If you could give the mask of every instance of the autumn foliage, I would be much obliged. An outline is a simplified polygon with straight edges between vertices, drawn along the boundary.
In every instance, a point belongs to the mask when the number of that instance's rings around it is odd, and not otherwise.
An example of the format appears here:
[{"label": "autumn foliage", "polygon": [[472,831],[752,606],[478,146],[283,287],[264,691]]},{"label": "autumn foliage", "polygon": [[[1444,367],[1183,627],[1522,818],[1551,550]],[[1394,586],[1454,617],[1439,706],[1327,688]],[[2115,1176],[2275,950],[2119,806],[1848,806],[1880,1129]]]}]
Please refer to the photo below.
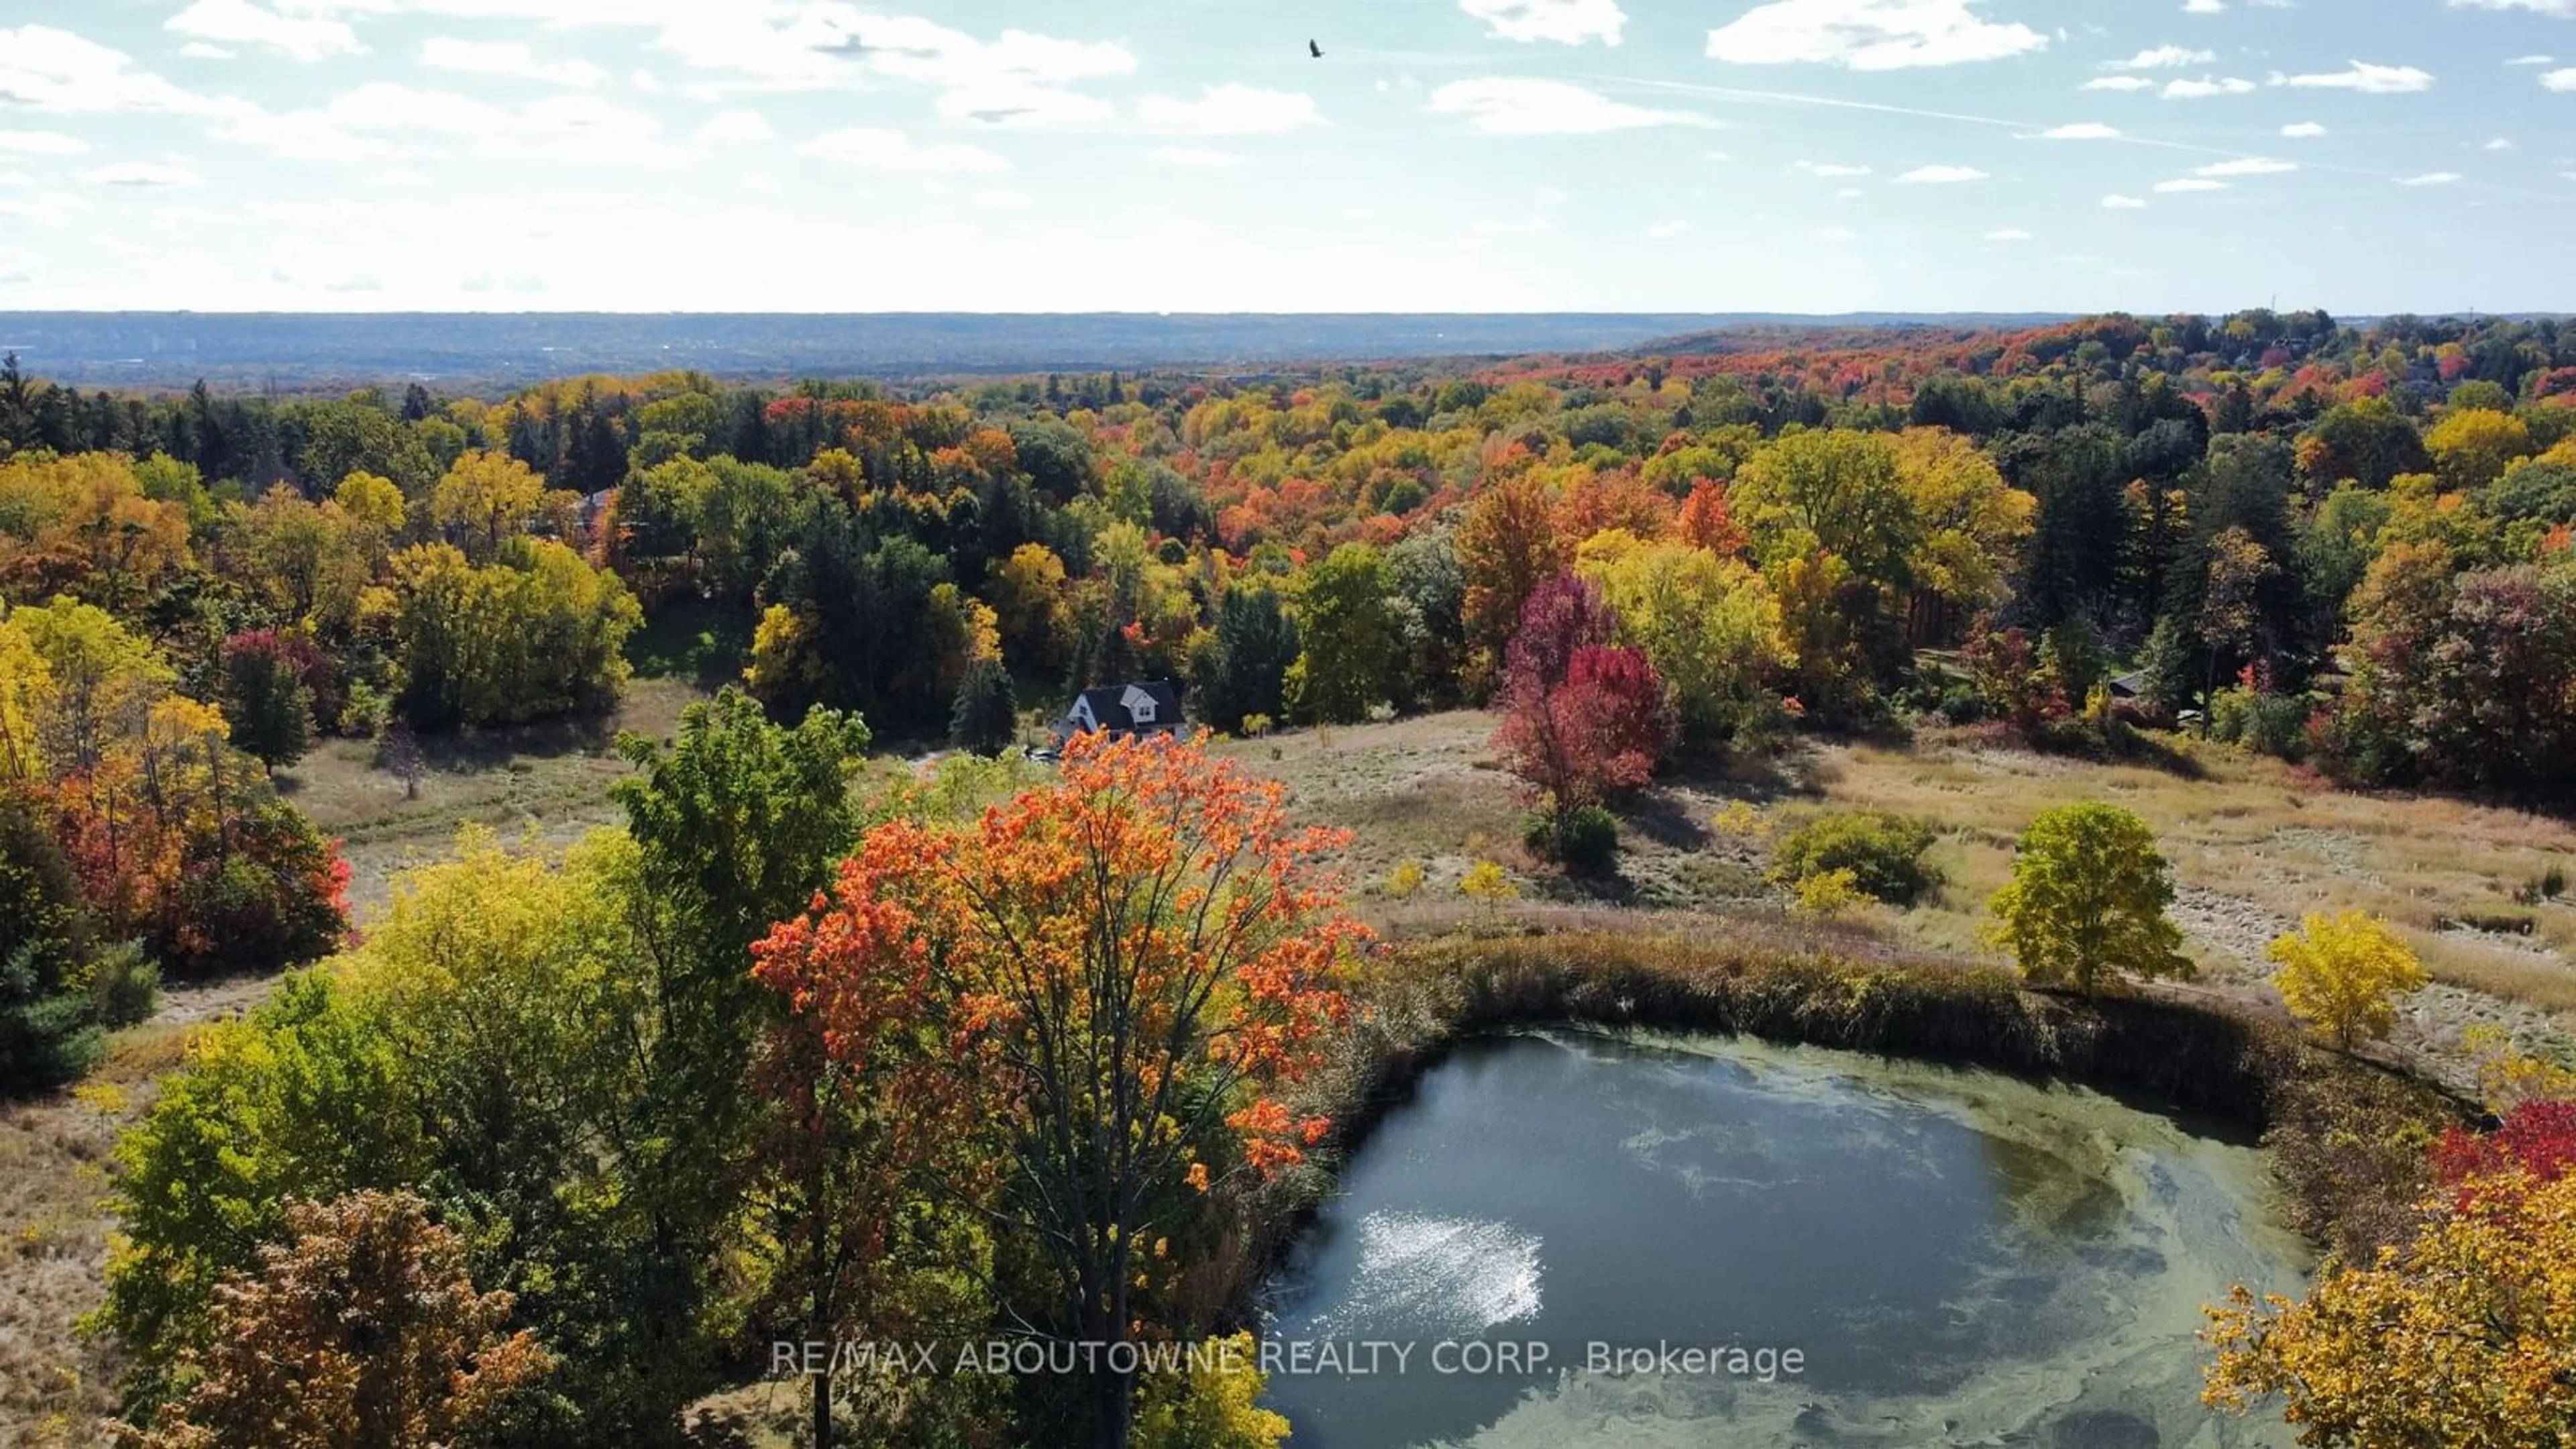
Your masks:
[{"label": "autumn foliage", "polygon": [[111,1425],[118,1443],[136,1449],[477,1449],[511,1442],[514,1423],[533,1409],[530,1396],[552,1368],[552,1358],[525,1330],[507,1331],[514,1300],[510,1292],[479,1292],[467,1274],[462,1240],[429,1220],[423,1200],[406,1193],[360,1192],[327,1204],[299,1204],[288,1209],[284,1238],[260,1249],[258,1273],[230,1275],[217,1291],[214,1344],[182,1367],[194,1386],[143,1429]]},{"label": "autumn foliage", "polygon": [[1617,620],[1592,583],[1576,575],[1562,575],[1540,586],[1529,599],[1510,647],[1500,705],[1504,716],[1494,742],[1509,769],[1550,805],[1560,845],[1572,813],[1647,783],[1676,737],[1676,722],[1660,675],[1641,650],[1610,643]]},{"label": "autumn foliage", "polygon": [[[986,1209],[1026,1230],[1052,1263],[1059,1292],[1023,1310],[1072,1338],[1124,1342],[1148,1319],[1161,1267],[1144,1246],[1192,1221],[1214,1183],[1236,1172],[1270,1174],[1297,1163],[1328,1124],[1291,1113],[1279,1089],[1310,1071],[1348,1010],[1339,982],[1363,935],[1317,862],[1336,837],[1288,825],[1282,792],[1171,738],[1113,741],[1085,734],[1068,746],[1058,783],[1027,791],[962,827],[895,821],[872,829],[809,916],[782,924],[756,949],[758,975],[821,1027],[824,1050],[853,1068],[879,1074],[902,1067],[886,1055],[931,1052],[948,1089],[970,1101],[988,1148],[1004,1165],[1005,1184]],[[1097,1443],[1124,1443],[1130,1385],[1097,1379],[1084,1391]]]},{"label": "autumn foliage", "polygon": [[2414,1238],[2366,1263],[2330,1264],[2304,1301],[2234,1289],[2227,1304],[2212,1308],[2206,1338],[2219,1352],[2207,1371],[2206,1402],[2241,1413],[2277,1394],[2303,1445],[2443,1444],[2482,1449],[2530,1449],[2567,1444],[2576,1433],[2576,1175],[2576,1102],[2540,1101],[2513,1108],[2492,1135],[2449,1131],[2431,1152],[2439,1184],[2419,1206]]}]

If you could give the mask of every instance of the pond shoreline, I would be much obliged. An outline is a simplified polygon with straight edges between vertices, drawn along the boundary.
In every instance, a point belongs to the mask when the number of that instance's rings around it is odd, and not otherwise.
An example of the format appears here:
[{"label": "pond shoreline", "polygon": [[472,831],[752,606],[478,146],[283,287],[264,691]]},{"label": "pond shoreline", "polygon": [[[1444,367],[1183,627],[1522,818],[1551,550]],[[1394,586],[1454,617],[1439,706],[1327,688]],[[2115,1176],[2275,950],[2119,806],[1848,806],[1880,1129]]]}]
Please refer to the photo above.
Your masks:
[{"label": "pond shoreline", "polygon": [[2404,1210],[2412,1194],[2336,1179],[2326,1170],[2344,1101],[2373,1103],[2382,1129],[2430,1135],[2481,1114],[2441,1084],[2311,1046],[2292,1027],[2217,1003],[2122,996],[2087,998],[2031,991],[2003,969],[1852,960],[1642,934],[1592,931],[1501,936],[1456,935],[1392,946],[1354,992],[1364,1016],[1333,1063],[1301,1086],[1295,1108],[1330,1118],[1333,1128],[1305,1168],[1246,1194],[1232,1251],[1219,1255],[1214,1294],[1225,1327],[1258,1329],[1258,1295],[1333,1191],[1340,1167],[1461,1043],[1494,1034],[1548,1027],[1734,1036],[1990,1070],[2093,1087],[2144,1106],[2205,1114],[2261,1134],[2288,1197],[2288,1218],[2315,1243],[2348,1249],[2385,1231],[2378,1219]]}]

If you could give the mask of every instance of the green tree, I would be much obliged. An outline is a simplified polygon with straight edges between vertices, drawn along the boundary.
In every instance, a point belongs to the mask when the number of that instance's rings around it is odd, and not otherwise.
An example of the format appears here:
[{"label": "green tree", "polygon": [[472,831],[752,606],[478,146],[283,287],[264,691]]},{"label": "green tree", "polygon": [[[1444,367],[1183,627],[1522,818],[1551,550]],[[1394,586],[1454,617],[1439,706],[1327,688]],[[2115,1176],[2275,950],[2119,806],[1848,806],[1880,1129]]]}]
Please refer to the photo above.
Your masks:
[{"label": "green tree", "polygon": [[313,692],[306,683],[298,660],[275,632],[262,630],[236,635],[226,641],[221,652],[223,706],[233,742],[274,769],[293,765],[311,746],[313,739]]},{"label": "green tree", "polygon": [[1861,578],[1882,589],[1904,589],[1912,584],[1911,560],[1927,536],[1923,520],[1901,474],[1903,459],[1897,444],[1883,435],[1836,429],[1790,433],[1743,465],[1727,495],[1735,517],[1752,534],[1756,555],[1767,565],[1823,549],[1846,560]]},{"label": "green tree", "polygon": [[1299,633],[1276,589],[1240,585],[1228,591],[1219,606],[1215,628],[1206,636],[1205,648],[1194,657],[1190,678],[1194,693],[1192,712],[1201,722],[1221,731],[1238,732],[1245,718],[1255,715],[1277,718],[1286,714],[1285,682],[1300,653]]},{"label": "green tree", "polygon": [[90,926],[72,867],[49,830],[34,795],[23,787],[0,783],[0,1094],[47,1089],[78,1077],[97,1060],[102,1044],[89,999],[77,989],[75,978],[88,963]]},{"label": "green tree", "polygon": [[1391,580],[1383,554],[1366,544],[1344,544],[1306,573],[1298,587],[1298,621],[1302,650],[1289,671],[1286,687],[1289,705],[1302,720],[1320,723],[1360,722],[1389,696],[1391,670],[1401,657],[1401,634],[1390,602]]},{"label": "green tree", "polygon": [[954,747],[989,756],[999,755],[1010,746],[1018,732],[1018,712],[1013,679],[998,657],[979,655],[970,660],[958,686],[950,722],[950,740]]},{"label": "green tree", "polygon": [[2019,838],[2011,882],[1995,894],[1989,908],[1998,919],[1994,939],[2012,952],[2025,978],[2037,985],[2069,988],[2088,995],[2104,990],[2120,978],[2190,977],[2193,967],[2180,953],[2181,931],[2164,913],[2174,897],[2170,871],[2146,822],[2132,812],[2102,803],[2063,806],[2042,814]]}]

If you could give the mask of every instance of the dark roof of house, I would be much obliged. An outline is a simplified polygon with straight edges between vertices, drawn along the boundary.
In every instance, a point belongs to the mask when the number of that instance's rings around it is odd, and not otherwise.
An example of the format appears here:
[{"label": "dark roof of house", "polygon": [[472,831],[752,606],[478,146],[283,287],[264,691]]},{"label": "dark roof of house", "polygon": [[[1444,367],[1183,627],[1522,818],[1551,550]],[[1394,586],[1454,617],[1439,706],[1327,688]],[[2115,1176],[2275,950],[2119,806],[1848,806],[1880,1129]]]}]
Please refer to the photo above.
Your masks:
[{"label": "dark roof of house", "polygon": [[1093,718],[1105,729],[1131,728],[1134,723],[1124,703],[1125,693],[1132,688],[1144,692],[1156,702],[1156,723],[1160,725],[1177,723],[1183,718],[1176,689],[1167,681],[1136,681],[1083,690],[1076,699],[1089,701]]},{"label": "dark roof of house", "polygon": [[2140,670],[2110,678],[2107,682],[2115,698],[2134,698],[2142,694],[2146,686],[2146,671]]}]

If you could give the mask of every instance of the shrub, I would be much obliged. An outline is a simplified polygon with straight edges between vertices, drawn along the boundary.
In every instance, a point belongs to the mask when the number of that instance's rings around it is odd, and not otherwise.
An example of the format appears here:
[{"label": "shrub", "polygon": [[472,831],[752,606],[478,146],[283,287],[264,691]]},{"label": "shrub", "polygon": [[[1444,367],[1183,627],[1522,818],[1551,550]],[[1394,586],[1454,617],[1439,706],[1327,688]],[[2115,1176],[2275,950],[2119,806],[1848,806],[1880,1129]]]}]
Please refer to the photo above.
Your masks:
[{"label": "shrub", "polygon": [[1777,846],[1770,878],[1776,884],[1799,890],[1810,880],[1837,872],[1848,872],[1858,893],[1892,904],[1909,905],[1940,883],[1940,874],[1924,860],[1934,838],[1931,829],[1921,821],[1886,812],[1864,811],[1827,814],[1810,821],[1788,834]]},{"label": "shrub", "polygon": [[1869,898],[1858,886],[1856,874],[1851,868],[1843,867],[1807,876],[1796,882],[1796,908],[1803,912],[1824,915],[1836,914]]},{"label": "shrub", "polygon": [[1459,887],[1462,894],[1490,905],[1518,897],[1519,891],[1498,863],[1488,860],[1480,860],[1464,873]]},{"label": "shrub", "polygon": [[1566,813],[1561,828],[1553,811],[1534,811],[1524,820],[1524,845],[1535,855],[1554,860],[1572,874],[1607,874],[1613,866],[1618,848],[1617,822],[1610,812],[1597,805],[1584,805]]},{"label": "shrub", "polygon": [[2303,759],[2310,745],[2309,723],[2314,703],[2307,697],[2233,687],[2217,691],[2211,698],[2209,725],[2210,737],[2266,755],[2289,760]]},{"label": "shrub", "polygon": [[85,971],[84,980],[94,1019],[108,1028],[137,1025],[150,1017],[158,999],[159,967],[145,952],[140,941],[117,942],[102,949]]},{"label": "shrub", "polygon": [[1423,867],[1417,861],[1407,860],[1394,867],[1384,885],[1385,894],[1394,899],[1402,900],[1412,898],[1423,888],[1425,874]]}]

